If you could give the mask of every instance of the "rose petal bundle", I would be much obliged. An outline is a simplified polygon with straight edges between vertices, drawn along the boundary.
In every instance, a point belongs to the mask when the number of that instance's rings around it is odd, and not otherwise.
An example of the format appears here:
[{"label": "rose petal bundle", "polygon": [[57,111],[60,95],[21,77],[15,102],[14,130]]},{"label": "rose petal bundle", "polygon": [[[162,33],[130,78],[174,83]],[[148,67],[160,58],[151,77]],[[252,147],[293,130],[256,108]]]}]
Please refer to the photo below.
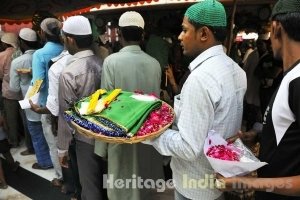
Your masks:
[{"label": "rose petal bundle", "polygon": [[206,155],[210,157],[219,159],[223,160],[234,161],[239,161],[241,156],[239,151],[237,149],[236,150],[232,144],[229,144],[225,145],[216,145],[209,147],[208,151],[207,151]]},{"label": "rose petal bundle", "polygon": [[147,135],[154,132],[158,131],[163,127],[172,122],[174,116],[170,110],[170,107],[169,107],[164,103],[158,110],[152,111],[144,123],[140,128],[138,132],[137,131],[137,136],[142,136]]}]

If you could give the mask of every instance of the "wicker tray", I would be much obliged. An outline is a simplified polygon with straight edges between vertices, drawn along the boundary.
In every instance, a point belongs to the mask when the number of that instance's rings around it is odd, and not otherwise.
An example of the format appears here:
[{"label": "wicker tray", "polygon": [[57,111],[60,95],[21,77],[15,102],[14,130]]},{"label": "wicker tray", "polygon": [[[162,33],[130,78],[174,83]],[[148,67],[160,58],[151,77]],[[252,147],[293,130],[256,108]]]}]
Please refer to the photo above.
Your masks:
[{"label": "wicker tray", "polygon": [[77,130],[77,132],[89,138],[94,138],[94,139],[103,141],[109,143],[120,143],[132,144],[141,142],[145,140],[148,140],[153,139],[157,137],[165,131],[173,122],[175,118],[175,114],[173,109],[172,107],[168,105],[172,113],[173,117],[172,121],[168,124],[161,128],[159,131],[155,132],[142,136],[135,136],[130,138],[122,137],[111,137],[104,135],[100,133],[96,133],[90,130],[84,128],[75,123],[76,122],[71,121],[72,126]]}]

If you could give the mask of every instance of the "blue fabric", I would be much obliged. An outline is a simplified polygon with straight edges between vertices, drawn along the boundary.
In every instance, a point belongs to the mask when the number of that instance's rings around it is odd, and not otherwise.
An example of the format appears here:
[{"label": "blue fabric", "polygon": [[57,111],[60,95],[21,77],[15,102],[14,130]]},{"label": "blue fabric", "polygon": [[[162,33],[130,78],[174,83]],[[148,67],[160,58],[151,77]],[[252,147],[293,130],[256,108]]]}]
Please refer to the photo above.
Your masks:
[{"label": "blue fabric", "polygon": [[44,47],[38,50],[33,54],[32,69],[32,84],[37,80],[43,80],[43,84],[42,84],[40,92],[39,103],[41,106],[45,106],[48,94],[48,71],[49,67],[48,65],[50,60],[55,57],[59,55],[63,50],[63,46],[60,44],[51,42],[47,42]]},{"label": "blue fabric", "polygon": [[43,168],[47,168],[53,166],[50,155],[49,150],[49,148],[44,136],[41,122],[37,122],[27,121],[28,129],[30,133],[32,140],[33,145],[35,152],[38,164]]}]

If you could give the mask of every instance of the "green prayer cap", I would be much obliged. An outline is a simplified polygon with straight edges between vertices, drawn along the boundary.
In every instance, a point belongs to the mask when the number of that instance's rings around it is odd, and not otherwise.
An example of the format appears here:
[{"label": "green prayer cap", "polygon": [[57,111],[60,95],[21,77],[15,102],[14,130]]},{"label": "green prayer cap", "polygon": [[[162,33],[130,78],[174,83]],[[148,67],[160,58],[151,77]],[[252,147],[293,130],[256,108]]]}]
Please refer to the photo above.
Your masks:
[{"label": "green prayer cap", "polygon": [[204,25],[215,27],[226,27],[227,23],[226,14],[224,7],[221,3],[216,0],[204,0],[202,1],[197,3],[189,7],[185,13],[185,15],[190,21]]},{"label": "green prayer cap", "polygon": [[284,14],[294,12],[300,12],[300,0],[279,0],[275,5],[272,12],[272,18],[279,14]]}]

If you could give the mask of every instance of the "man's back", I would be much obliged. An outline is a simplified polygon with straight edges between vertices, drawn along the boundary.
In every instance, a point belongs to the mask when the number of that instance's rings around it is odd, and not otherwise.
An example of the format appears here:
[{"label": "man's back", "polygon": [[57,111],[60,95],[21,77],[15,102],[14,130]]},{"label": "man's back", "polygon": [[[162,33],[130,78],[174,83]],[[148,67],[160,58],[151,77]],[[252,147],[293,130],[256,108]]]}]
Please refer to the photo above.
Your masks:
[{"label": "man's back", "polygon": [[[70,141],[71,134],[71,130],[64,120],[63,115],[64,111],[68,109],[72,103],[74,103],[84,97],[91,95],[94,91],[98,89],[100,85],[101,69],[101,60],[97,58],[91,50],[85,50],[87,51],[82,51],[76,54],[69,60],[69,64],[65,67],[60,77],[59,82],[59,119],[58,124],[59,128],[59,132],[64,133],[60,135],[69,136],[65,138],[63,137],[58,140],[58,147],[62,149],[67,149],[69,145],[67,141]],[[76,136],[82,140],[88,143],[93,143],[93,141],[78,134]]]},{"label": "man's back", "polygon": [[[120,88],[125,91],[134,91],[138,90],[147,93],[152,93],[159,94],[160,88],[161,69],[158,61],[146,54],[136,45],[134,45],[125,47],[118,52],[107,57],[104,62],[103,67],[103,71],[101,79],[101,87],[105,89],[111,89]],[[163,178],[163,166],[162,157],[153,147],[142,144],[108,144],[101,142],[96,142],[95,152],[101,156],[108,156],[108,174],[113,174],[115,179],[131,179],[134,174],[144,180],[149,179],[155,180]],[[143,188],[131,188],[124,189],[108,188],[108,198],[112,200],[123,199],[127,199],[136,200],[149,198],[152,195],[151,190]],[[124,163],[127,167],[120,166],[120,163]]]},{"label": "man's back", "polygon": [[120,50],[120,52],[111,55],[105,59],[103,66],[103,75],[101,81],[101,87],[108,89],[121,88],[127,91],[133,91],[140,90],[146,93],[154,93],[159,96],[161,74],[161,70],[158,61],[151,57],[147,54],[142,51],[139,46],[132,45],[124,48]]}]

